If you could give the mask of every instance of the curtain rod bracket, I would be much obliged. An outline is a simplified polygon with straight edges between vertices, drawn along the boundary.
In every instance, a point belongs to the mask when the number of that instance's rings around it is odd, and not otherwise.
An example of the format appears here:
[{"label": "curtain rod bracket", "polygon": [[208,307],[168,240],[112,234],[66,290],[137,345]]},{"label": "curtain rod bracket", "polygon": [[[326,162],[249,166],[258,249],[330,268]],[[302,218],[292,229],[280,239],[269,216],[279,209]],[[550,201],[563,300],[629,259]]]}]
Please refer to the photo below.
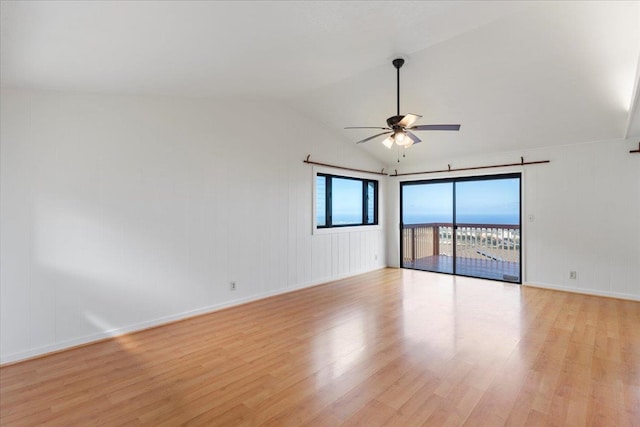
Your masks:
[{"label": "curtain rod bracket", "polygon": [[630,153],[640,153],[640,142],[638,142],[638,149],[636,150],[630,150]]},{"label": "curtain rod bracket", "polygon": [[525,157],[521,156],[521,165],[524,165],[524,158]]},{"label": "curtain rod bracket", "polygon": [[310,154],[308,154],[305,161],[308,162],[309,162]]},{"label": "curtain rod bracket", "polygon": [[451,166],[452,165],[448,164],[448,171],[451,171]]}]

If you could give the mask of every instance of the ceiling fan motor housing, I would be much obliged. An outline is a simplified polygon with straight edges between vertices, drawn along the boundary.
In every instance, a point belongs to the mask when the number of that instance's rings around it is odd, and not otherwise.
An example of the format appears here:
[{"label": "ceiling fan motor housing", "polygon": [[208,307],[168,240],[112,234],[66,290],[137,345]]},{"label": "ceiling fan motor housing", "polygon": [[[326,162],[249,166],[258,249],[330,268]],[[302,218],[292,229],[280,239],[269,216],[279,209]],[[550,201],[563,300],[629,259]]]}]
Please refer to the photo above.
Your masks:
[{"label": "ceiling fan motor housing", "polygon": [[387,125],[391,128],[398,125],[398,123],[405,117],[403,116],[392,116],[387,119]]},{"label": "ceiling fan motor housing", "polygon": [[393,129],[393,128],[398,127],[398,123],[405,117],[402,115],[397,115],[388,118],[387,121],[388,126]]}]

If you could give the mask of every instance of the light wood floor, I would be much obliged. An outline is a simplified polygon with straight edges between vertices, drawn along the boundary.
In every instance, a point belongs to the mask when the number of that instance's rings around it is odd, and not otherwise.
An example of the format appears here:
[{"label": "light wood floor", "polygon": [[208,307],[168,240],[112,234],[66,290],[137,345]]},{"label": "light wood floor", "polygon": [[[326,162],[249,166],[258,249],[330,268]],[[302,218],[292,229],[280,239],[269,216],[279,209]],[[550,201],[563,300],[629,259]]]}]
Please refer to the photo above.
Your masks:
[{"label": "light wood floor", "polygon": [[237,307],[0,369],[0,421],[2,425],[167,425],[291,425],[434,426],[567,425],[640,426],[640,303],[579,295],[409,270],[386,269]]}]

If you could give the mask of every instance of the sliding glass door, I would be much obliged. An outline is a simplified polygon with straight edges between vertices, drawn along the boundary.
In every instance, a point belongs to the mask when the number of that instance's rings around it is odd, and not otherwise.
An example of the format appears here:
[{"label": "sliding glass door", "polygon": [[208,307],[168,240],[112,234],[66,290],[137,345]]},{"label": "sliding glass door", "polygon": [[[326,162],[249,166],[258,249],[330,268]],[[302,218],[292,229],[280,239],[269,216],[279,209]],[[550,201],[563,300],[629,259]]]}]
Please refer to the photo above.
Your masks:
[{"label": "sliding glass door", "polygon": [[520,174],[510,174],[426,181],[401,182],[401,253],[402,267],[512,282],[521,283],[521,208]]},{"label": "sliding glass door", "polygon": [[434,182],[415,185],[404,185],[401,193],[402,207],[402,253],[403,267],[445,273],[454,273],[453,258],[453,236],[452,232],[453,214],[453,182]]}]

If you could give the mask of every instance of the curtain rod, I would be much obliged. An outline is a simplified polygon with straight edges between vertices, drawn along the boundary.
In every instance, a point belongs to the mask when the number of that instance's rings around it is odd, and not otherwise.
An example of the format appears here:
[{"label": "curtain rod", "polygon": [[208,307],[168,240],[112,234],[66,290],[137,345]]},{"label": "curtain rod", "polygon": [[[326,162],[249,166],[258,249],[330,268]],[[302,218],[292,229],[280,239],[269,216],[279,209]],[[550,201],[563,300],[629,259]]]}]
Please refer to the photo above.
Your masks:
[{"label": "curtain rod", "polygon": [[387,176],[388,174],[384,172],[384,168],[379,172],[364,170],[346,167],[317,162],[309,160],[310,156],[310,153],[303,162],[309,164],[310,164],[329,167],[344,170],[374,174]]},{"label": "curtain rod", "polygon": [[638,144],[638,149],[636,150],[631,150],[628,152],[633,153],[640,153],[640,141]]},{"label": "curtain rod", "polygon": [[550,163],[550,160],[535,161],[529,162],[525,162],[523,157],[521,157],[521,162],[519,163],[502,164],[498,165],[483,166],[460,168],[451,168],[450,164],[447,165],[448,169],[419,172],[404,173],[398,174],[396,169],[394,174],[388,175],[393,177],[400,176],[414,175],[427,174],[447,172],[462,171],[484,169],[506,167],[513,166],[517,166],[539,164]]}]

